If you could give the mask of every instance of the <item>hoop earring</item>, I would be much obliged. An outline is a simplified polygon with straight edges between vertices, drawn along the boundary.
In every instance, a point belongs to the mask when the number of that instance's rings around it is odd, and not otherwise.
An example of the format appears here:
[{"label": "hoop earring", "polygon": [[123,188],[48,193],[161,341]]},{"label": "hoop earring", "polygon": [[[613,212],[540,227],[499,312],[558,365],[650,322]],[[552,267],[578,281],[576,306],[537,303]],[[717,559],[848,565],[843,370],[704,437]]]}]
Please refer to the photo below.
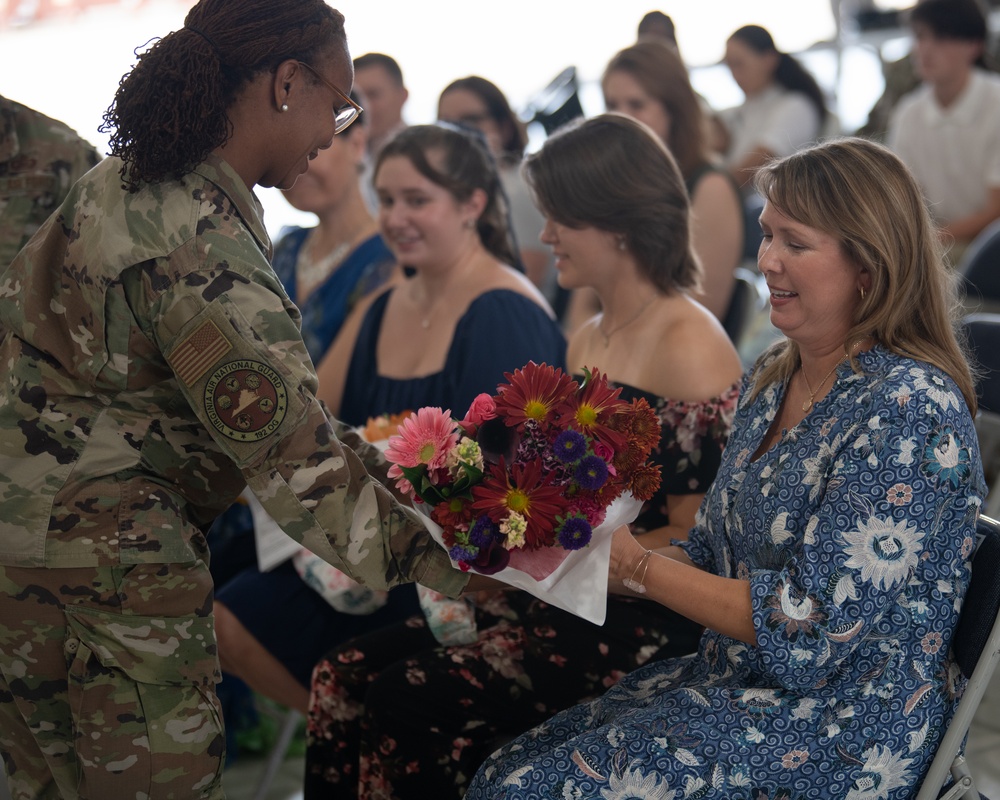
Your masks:
[{"label": "hoop earring", "polygon": [[861,299],[863,302],[865,300],[866,296],[866,291],[864,287],[865,286],[860,286],[859,288]]}]

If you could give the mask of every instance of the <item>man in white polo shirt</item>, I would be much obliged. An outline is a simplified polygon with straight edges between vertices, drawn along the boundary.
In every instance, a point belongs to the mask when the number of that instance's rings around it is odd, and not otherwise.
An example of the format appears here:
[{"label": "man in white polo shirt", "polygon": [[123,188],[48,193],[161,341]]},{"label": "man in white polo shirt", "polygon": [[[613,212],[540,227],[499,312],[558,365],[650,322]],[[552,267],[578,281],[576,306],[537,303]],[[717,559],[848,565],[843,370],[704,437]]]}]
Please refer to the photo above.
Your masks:
[{"label": "man in white polo shirt", "polygon": [[983,56],[988,25],[977,0],[922,0],[911,10],[910,23],[914,38],[912,59],[923,86],[901,100],[889,126],[888,144],[915,173],[945,240],[956,244],[951,254],[953,262],[976,235],[1000,215],[1000,76],[986,71]]}]

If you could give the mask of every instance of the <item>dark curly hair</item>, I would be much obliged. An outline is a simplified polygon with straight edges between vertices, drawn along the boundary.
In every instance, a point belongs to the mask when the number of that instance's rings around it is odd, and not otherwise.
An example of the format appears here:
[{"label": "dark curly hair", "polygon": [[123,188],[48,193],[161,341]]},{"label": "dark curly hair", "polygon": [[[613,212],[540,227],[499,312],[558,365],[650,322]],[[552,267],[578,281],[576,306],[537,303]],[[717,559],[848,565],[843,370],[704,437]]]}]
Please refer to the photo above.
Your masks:
[{"label": "dark curly hair", "polygon": [[159,39],[138,56],[138,62],[122,80],[99,130],[112,133],[109,153],[122,159],[121,176],[128,191],[136,191],[141,183],[182,176],[230,138],[233,130],[227,111],[241,89],[258,74],[275,70],[284,60],[297,59],[312,64],[338,40],[347,52],[343,16],[321,0],[239,0],[202,0],[186,15],[184,27]]}]

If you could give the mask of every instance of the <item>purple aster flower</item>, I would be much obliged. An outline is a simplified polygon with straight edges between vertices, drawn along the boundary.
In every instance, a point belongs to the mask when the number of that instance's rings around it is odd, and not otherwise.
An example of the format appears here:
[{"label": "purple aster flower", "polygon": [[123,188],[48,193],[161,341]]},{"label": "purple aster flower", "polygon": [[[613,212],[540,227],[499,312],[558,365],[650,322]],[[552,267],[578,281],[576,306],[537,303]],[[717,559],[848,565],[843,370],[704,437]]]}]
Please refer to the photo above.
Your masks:
[{"label": "purple aster flower", "polygon": [[584,490],[595,491],[601,488],[608,478],[608,468],[604,460],[597,456],[587,456],[579,462],[574,475],[576,481]]},{"label": "purple aster flower", "polygon": [[500,529],[488,515],[481,515],[475,522],[469,532],[469,543],[479,548],[484,547],[500,536]]},{"label": "purple aster flower", "polygon": [[461,563],[467,563],[476,559],[479,554],[478,548],[468,548],[461,545],[454,545],[449,551],[449,555],[452,560]]},{"label": "purple aster flower", "polygon": [[565,550],[575,550],[583,548],[590,542],[592,535],[592,529],[586,518],[574,516],[565,520],[558,530],[558,541]]},{"label": "purple aster flower", "polygon": [[574,462],[583,457],[586,453],[587,444],[584,435],[572,430],[567,430],[559,434],[553,445],[553,449],[556,456],[562,461],[566,463]]}]

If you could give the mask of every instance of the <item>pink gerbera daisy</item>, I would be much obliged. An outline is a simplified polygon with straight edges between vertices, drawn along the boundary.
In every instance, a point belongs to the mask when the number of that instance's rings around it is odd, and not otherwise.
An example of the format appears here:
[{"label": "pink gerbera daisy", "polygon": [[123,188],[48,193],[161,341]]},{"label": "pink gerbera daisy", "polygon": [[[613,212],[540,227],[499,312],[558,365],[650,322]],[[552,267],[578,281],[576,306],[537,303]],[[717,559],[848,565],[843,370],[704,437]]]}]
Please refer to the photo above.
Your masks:
[{"label": "pink gerbera daisy", "polygon": [[[425,467],[431,476],[447,470],[446,458],[448,453],[459,441],[459,434],[449,412],[437,407],[424,407],[401,423],[395,436],[390,437],[385,453],[387,459],[395,465],[389,471],[390,478],[402,476],[399,467]],[[397,481],[400,491],[406,491],[411,487],[402,485],[403,481]]]}]

